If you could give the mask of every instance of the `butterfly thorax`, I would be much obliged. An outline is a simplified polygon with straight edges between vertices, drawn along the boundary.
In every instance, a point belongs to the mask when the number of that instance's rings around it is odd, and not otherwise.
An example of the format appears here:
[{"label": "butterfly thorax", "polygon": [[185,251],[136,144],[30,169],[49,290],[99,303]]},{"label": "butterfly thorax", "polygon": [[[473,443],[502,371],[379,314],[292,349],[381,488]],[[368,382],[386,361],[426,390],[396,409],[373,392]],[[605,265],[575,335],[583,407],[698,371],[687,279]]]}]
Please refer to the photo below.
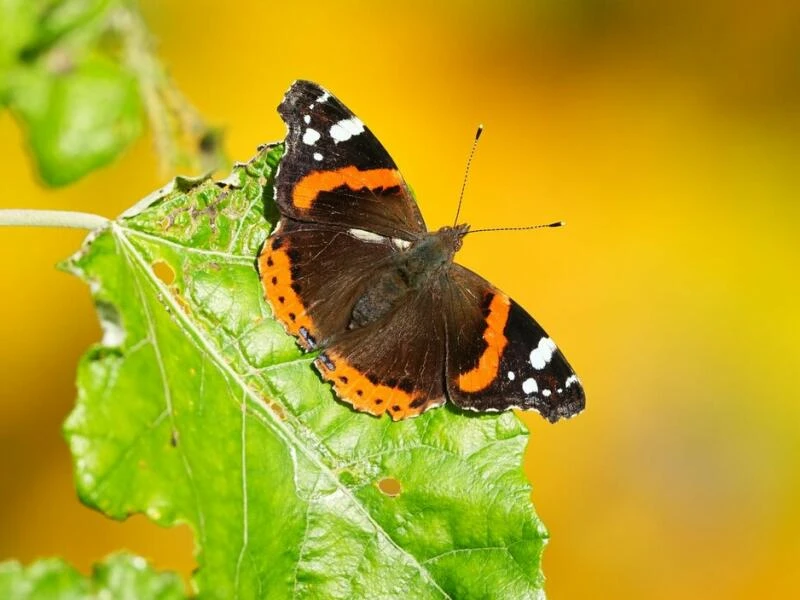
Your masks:
[{"label": "butterfly thorax", "polygon": [[354,329],[371,323],[390,313],[409,294],[436,284],[430,280],[441,277],[443,272],[452,263],[455,253],[461,248],[463,236],[468,232],[469,225],[459,225],[454,227],[443,227],[435,232],[430,232],[421,236],[407,249],[397,253],[390,258],[392,269],[380,269],[377,275],[368,281],[362,294],[354,306],[349,328]]},{"label": "butterfly thorax", "polygon": [[437,231],[424,234],[404,253],[397,260],[399,267],[407,273],[411,286],[415,287],[451,263],[456,252],[461,248],[463,237],[469,229],[469,225],[461,225],[453,227],[442,227]]}]

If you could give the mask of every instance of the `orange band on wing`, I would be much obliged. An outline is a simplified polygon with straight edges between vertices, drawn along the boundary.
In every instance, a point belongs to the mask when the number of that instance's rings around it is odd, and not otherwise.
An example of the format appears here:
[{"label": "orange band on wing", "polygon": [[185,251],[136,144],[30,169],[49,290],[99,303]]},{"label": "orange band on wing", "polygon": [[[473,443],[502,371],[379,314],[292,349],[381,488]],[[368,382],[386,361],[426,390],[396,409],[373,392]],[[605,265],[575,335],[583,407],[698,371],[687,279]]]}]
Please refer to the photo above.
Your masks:
[{"label": "orange band on wing", "polygon": [[402,184],[402,179],[398,170],[385,168],[362,171],[353,166],[349,166],[337,170],[327,171],[313,171],[298,181],[293,188],[292,197],[292,202],[295,207],[304,210],[310,209],[320,192],[331,191],[344,185],[352,190],[386,188],[394,187]]},{"label": "orange band on wing", "polygon": [[477,366],[468,372],[460,374],[458,380],[458,387],[464,392],[478,392],[489,386],[496,377],[499,367],[500,359],[508,342],[504,332],[510,309],[510,301],[508,297],[496,292],[491,301],[486,319],[487,326],[482,337],[487,345],[479,360]]},{"label": "orange band on wing", "polygon": [[357,410],[379,416],[388,411],[393,420],[399,420],[418,415],[435,405],[443,404],[444,400],[434,400],[405,391],[399,387],[386,385],[379,382],[374,383],[363,373],[355,368],[335,353],[327,352],[315,360],[318,369],[324,379],[332,383],[337,394],[342,400],[350,404]]},{"label": "orange band on wing", "polygon": [[[314,346],[309,342],[318,337],[318,332],[311,318],[307,315],[305,307],[301,299],[292,286],[292,278],[291,261],[288,254],[288,242],[284,240],[279,244],[274,237],[265,243],[259,257],[259,272],[265,292],[266,297],[272,307],[274,315],[284,326],[287,331],[298,338],[298,342],[306,349],[310,349]],[[305,332],[300,331],[305,328]]]}]

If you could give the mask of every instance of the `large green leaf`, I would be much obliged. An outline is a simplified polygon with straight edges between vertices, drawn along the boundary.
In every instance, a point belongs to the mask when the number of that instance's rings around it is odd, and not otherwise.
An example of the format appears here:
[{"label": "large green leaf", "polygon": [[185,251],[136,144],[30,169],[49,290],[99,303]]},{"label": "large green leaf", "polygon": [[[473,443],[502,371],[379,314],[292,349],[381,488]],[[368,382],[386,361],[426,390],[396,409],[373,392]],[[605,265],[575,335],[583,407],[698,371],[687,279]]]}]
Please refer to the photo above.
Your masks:
[{"label": "large green leaf", "polygon": [[77,486],[83,501],[117,519],[141,511],[160,524],[188,523],[196,533],[199,590],[204,597],[413,598],[526,598],[543,596],[540,560],[547,533],[534,512],[521,466],[527,431],[514,414],[471,416],[446,407],[400,423],[356,412],[336,400],[311,366],[312,355],[304,355],[269,313],[253,262],[276,217],[270,182],[282,147],[265,147],[250,163],[239,165],[225,182],[181,180],[146,200],[90,239],[67,266],[90,284],[105,331],[105,340],[84,357],[78,374],[79,402],[64,428],[74,456]]},{"label": "large green leaf", "polygon": [[88,579],[60,559],[48,559],[39,561],[26,568],[15,562],[0,563],[0,598],[11,600],[87,600],[102,598],[112,598],[116,600],[178,600],[186,597],[181,580],[172,574],[154,572],[142,558],[121,554],[110,557],[103,562],[94,566],[92,575]]}]

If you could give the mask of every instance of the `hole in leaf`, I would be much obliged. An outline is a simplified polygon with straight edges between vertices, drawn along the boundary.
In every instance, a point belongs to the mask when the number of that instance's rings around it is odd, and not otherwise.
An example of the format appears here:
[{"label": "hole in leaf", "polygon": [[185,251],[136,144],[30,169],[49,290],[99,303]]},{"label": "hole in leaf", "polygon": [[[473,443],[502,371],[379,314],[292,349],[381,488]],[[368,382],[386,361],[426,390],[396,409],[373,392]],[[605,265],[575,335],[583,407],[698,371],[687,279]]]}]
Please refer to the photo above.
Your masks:
[{"label": "hole in leaf", "polygon": [[106,347],[117,348],[122,346],[125,339],[126,333],[122,323],[120,315],[117,309],[113,304],[102,301],[98,301],[96,306],[103,331],[103,338],[101,343]]},{"label": "hole in leaf", "polygon": [[151,266],[154,274],[157,278],[167,285],[171,285],[175,279],[175,272],[171,266],[166,262],[162,260],[158,260],[153,262]]},{"label": "hole in leaf", "polygon": [[388,496],[392,497],[396,497],[400,495],[402,491],[401,483],[395,478],[388,477],[383,479],[378,482],[378,487],[382,493]]}]

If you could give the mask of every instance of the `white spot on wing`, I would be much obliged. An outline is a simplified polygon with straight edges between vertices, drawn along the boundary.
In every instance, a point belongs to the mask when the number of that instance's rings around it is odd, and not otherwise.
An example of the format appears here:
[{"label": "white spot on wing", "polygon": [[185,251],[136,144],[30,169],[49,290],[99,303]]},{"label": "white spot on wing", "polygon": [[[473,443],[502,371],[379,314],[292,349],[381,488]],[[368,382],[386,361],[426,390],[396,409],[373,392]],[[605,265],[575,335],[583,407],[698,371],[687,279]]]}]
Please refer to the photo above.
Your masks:
[{"label": "white spot on wing", "polygon": [[548,337],[543,337],[539,342],[538,347],[531,351],[529,358],[531,364],[534,369],[541,370],[549,363],[556,348],[556,346],[552,340]]},{"label": "white spot on wing", "polygon": [[528,378],[523,382],[522,387],[523,392],[527,395],[529,395],[538,391],[538,386],[536,382],[533,378]]},{"label": "white spot on wing", "polygon": [[352,137],[361,134],[364,130],[364,125],[356,116],[348,119],[344,119],[331,126],[330,130],[330,134],[336,144],[349,140]]},{"label": "white spot on wing", "polygon": [[311,128],[307,128],[303,136],[302,140],[305,144],[310,145],[314,145],[321,137],[320,133],[315,130]]},{"label": "white spot on wing", "polygon": [[310,124],[311,120],[311,119],[310,115],[304,115],[303,119],[305,123],[306,124]]},{"label": "white spot on wing", "polygon": [[320,161],[323,159],[323,155],[321,153],[317,152],[316,151],[313,155],[313,157],[316,161]]},{"label": "white spot on wing", "polygon": [[330,97],[330,96],[329,92],[325,91],[324,92],[318,99],[317,102],[321,103],[325,103]]},{"label": "white spot on wing", "polygon": [[411,244],[411,242],[409,241],[398,238],[392,238],[392,243],[398,248],[402,250],[404,250],[408,248]]},{"label": "white spot on wing", "polygon": [[383,236],[367,231],[354,228],[350,228],[349,232],[352,236],[363,241],[370,242],[381,242],[385,240]]},{"label": "white spot on wing", "polygon": [[572,384],[579,383],[579,380],[577,376],[573,374],[566,379],[565,384],[565,388],[569,388]]},{"label": "white spot on wing", "polygon": [[544,389],[541,393],[543,397],[548,397],[550,396],[552,392],[548,389]]},{"label": "white spot on wing", "polygon": [[508,379],[511,381],[513,381],[514,380],[516,376],[514,372],[513,371],[509,371],[507,374]]}]

